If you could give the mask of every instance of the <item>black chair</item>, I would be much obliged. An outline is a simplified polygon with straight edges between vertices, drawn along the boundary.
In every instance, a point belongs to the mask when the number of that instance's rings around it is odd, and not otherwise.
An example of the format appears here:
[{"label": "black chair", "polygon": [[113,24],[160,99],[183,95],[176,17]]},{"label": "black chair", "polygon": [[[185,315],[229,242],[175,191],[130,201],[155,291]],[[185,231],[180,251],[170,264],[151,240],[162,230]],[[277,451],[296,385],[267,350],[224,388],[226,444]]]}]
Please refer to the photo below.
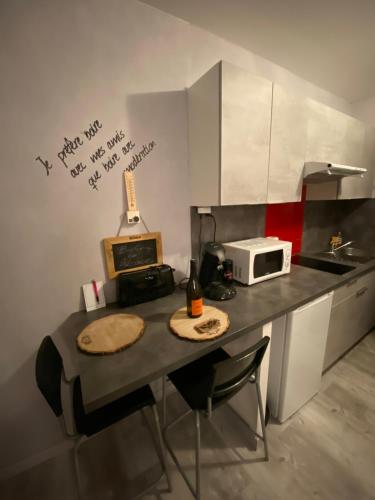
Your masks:
[{"label": "black chair", "polygon": [[[210,418],[213,410],[227,402],[248,383],[255,384],[260,419],[262,430],[262,437],[249,427],[253,434],[262,440],[264,445],[264,461],[268,461],[268,453],[265,421],[258,376],[259,369],[269,342],[269,337],[264,337],[256,344],[238,355],[231,357],[221,348],[169,374],[168,376],[191,409],[166,426],[166,405],[165,380],[163,384],[163,418],[164,436],[167,447],[180,472],[192,493],[198,500],[201,498],[200,487],[200,413]],[[196,462],[195,466],[196,482],[195,490],[180,465],[167,439],[167,431],[193,411],[195,412],[196,441]]]},{"label": "black chair", "polygon": [[80,378],[74,378],[72,390],[73,395],[72,399],[74,419],[76,433],[70,433],[67,428],[64,416],[61,393],[61,383],[63,379],[63,363],[60,355],[50,336],[45,336],[39,348],[36,360],[36,379],[38,387],[54,413],[59,418],[64,431],[68,437],[77,439],[74,449],[74,457],[79,496],[82,497],[82,491],[79,470],[78,450],[82,442],[104,430],[113,424],[140,410],[147,424],[149,423],[143,412],[144,408],[151,407],[157,432],[157,445],[156,450],[161,462],[162,468],[161,476],[144,490],[137,498],[153,488],[165,473],[168,485],[168,491],[171,491],[170,480],[166,464],[164,448],[157,409],[151,388],[147,385],[90,413],[85,413],[82,398]]}]

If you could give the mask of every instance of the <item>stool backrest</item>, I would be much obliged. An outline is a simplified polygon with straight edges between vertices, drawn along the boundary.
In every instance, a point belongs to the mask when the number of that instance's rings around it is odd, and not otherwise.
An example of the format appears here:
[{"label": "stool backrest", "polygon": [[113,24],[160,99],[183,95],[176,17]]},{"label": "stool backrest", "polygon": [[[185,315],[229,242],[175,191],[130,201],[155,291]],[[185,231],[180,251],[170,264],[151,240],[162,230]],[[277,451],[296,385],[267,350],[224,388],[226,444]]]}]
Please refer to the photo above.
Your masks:
[{"label": "stool backrest", "polygon": [[56,416],[58,417],[62,415],[61,388],[61,378],[63,367],[62,359],[57,349],[50,336],[46,336],[43,340],[40,346],[37,354],[35,372],[36,376],[36,380],[38,387]]},{"label": "stool backrest", "polygon": [[214,372],[212,389],[210,398],[227,398],[233,395],[245,385],[253,375],[256,377],[258,369],[262,361],[270,339],[267,335],[254,345],[237,355],[214,365]]}]

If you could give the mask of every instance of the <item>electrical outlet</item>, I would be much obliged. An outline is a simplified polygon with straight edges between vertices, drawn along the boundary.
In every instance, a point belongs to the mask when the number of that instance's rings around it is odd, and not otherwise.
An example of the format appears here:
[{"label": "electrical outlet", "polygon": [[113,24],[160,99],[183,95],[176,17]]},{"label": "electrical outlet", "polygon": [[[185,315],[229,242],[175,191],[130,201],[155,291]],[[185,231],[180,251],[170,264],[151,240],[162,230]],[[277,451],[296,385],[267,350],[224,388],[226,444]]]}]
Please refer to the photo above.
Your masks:
[{"label": "electrical outlet", "polygon": [[140,222],[140,212],[138,211],[127,211],[127,222],[130,224],[135,224]]},{"label": "electrical outlet", "polygon": [[204,214],[211,214],[211,207],[197,207],[197,213],[201,215]]}]

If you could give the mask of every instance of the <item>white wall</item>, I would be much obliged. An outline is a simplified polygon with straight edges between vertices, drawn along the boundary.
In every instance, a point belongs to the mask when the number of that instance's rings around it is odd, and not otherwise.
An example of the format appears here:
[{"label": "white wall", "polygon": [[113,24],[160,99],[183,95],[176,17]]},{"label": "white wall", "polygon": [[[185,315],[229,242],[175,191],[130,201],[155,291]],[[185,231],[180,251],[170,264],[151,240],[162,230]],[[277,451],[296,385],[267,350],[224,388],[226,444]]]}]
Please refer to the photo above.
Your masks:
[{"label": "white wall", "polygon": [[[114,300],[114,285],[106,280],[101,243],[104,237],[116,235],[125,205],[122,172],[132,155],[120,156],[122,161],[108,173],[90,162],[89,155],[121,128],[128,140],[134,140],[137,152],[144,143],[154,140],[157,147],[136,169],[137,198],[142,215],[150,229],[162,231],[165,262],[175,266],[179,276],[185,273],[190,251],[190,224],[189,220],[186,87],[220,59],[225,59],[346,111],[347,103],[257,56],[162,12],[132,0],[70,0],[63,3],[57,0],[16,0],[0,3],[0,59],[2,74],[0,81],[1,168],[0,199],[1,227],[1,280],[0,295],[2,326],[1,330],[0,375],[2,410],[0,414],[0,465],[3,475],[37,459],[38,454],[63,440],[57,423],[35,387],[34,376],[35,353],[43,336],[54,331],[70,313],[82,308],[81,285],[93,278],[106,281],[107,302]],[[103,126],[92,141],[83,139],[83,145],[68,159],[69,169],[81,161],[88,166],[75,180],[57,157],[65,137],[76,138],[95,119]],[[102,173],[97,192],[90,188],[88,180],[97,168]],[[41,163],[35,160],[39,155],[53,164],[49,177]],[[125,227],[122,234],[145,231],[142,226],[131,229]]]},{"label": "white wall", "polygon": [[[134,140],[136,151],[153,139],[157,146],[135,171],[139,207],[149,229],[162,232],[165,262],[179,269],[179,275],[185,272],[190,249],[187,163],[186,100],[184,89],[187,78],[187,25],[141,4],[119,0],[104,2],[100,0],[80,1],[37,0],[31,1],[1,2],[1,114],[1,170],[2,176],[0,202],[2,244],[1,249],[1,383],[2,387],[0,420],[1,440],[0,468],[14,463],[60,441],[61,436],[58,424],[37,391],[34,380],[34,355],[44,334],[52,333],[67,316],[81,307],[81,285],[93,279],[106,280],[101,244],[102,238],[117,235],[125,200],[122,173],[132,155],[121,156],[121,162],[108,173],[90,163],[89,155],[121,128],[125,134],[124,142]],[[83,139],[83,147],[68,162],[70,167],[81,161],[87,164],[87,169],[75,180],[57,156],[65,137],[76,138],[93,120],[99,120],[103,126],[92,141]],[[88,180],[97,168],[102,173],[97,192],[90,188]],[[53,164],[50,176],[36,159],[39,155]],[[114,301],[114,287],[112,283],[106,287],[107,301]],[[131,232],[146,232],[140,224]]]},{"label": "white wall", "polygon": [[346,113],[351,114],[351,106],[347,101],[301,78],[282,67],[253,53],[226,41],[199,28],[191,26],[191,52],[190,79],[192,84],[195,81],[220,59],[224,59],[248,70],[254,74],[267,78],[282,85],[292,89],[297,93],[308,96]]}]

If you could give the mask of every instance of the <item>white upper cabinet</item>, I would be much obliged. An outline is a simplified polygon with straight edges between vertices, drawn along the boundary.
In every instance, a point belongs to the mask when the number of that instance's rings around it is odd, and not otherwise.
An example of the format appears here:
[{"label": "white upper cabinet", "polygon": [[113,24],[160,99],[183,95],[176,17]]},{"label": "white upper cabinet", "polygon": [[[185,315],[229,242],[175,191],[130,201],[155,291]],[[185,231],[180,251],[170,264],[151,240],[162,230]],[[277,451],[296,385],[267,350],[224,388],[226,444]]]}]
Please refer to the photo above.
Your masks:
[{"label": "white upper cabinet", "polygon": [[218,64],[212,68],[193,85],[188,91],[189,145],[189,159],[191,179],[191,206],[211,206],[220,205],[220,155],[221,141],[220,118],[221,114],[220,95],[220,72]]},{"label": "white upper cabinet", "polygon": [[319,184],[307,184],[307,198],[316,200],[366,198],[372,196],[375,153],[375,133],[358,120],[312,99],[301,96],[292,91],[225,62],[219,62],[197,81],[188,91],[189,122],[189,146],[191,177],[191,205],[196,206],[211,206],[295,202],[301,200],[304,162],[317,161],[364,167],[370,171],[362,177],[355,176],[332,182]]},{"label": "white upper cabinet", "polygon": [[272,82],[255,76],[228,63],[222,63],[221,112],[221,203],[226,205],[239,204],[265,203],[267,198],[267,187],[272,91]]},{"label": "white upper cabinet", "polygon": [[348,126],[346,140],[346,164],[365,168],[369,171],[362,176],[358,176],[343,178],[338,190],[338,199],[372,198],[374,165],[374,153],[375,139],[374,130],[370,127],[366,128],[363,122],[361,122],[351,117],[348,117]]},{"label": "white upper cabinet", "polygon": [[267,199],[268,203],[296,202],[301,200],[303,171],[305,158],[307,133],[307,99],[277,84],[273,84],[273,93],[272,117],[270,151],[268,195]]},{"label": "white upper cabinet", "polygon": [[188,93],[189,103],[189,136],[192,191],[191,202],[193,206],[206,205],[218,205],[253,204],[265,203],[267,199],[269,144],[271,119],[272,83],[265,79],[251,75],[246,71],[225,62],[221,62],[216,65],[190,88]]},{"label": "white upper cabinet", "polygon": [[[368,168],[367,149],[365,138],[366,130],[365,124],[352,117],[311,99],[308,99],[308,115],[306,161],[319,161]],[[369,197],[371,190],[372,178],[371,171],[362,177],[356,176],[344,178],[340,181],[318,184],[309,184],[307,190],[307,199],[348,199]]]},{"label": "white upper cabinet", "polygon": [[[346,115],[332,108],[312,99],[307,99],[308,111],[307,139],[305,161],[318,161],[332,163],[345,164],[344,159],[344,148],[347,124]],[[334,181],[333,182],[314,184],[307,184],[307,200],[322,200],[337,199],[339,182]]]},{"label": "white upper cabinet", "polygon": [[347,125],[347,115],[321,103],[307,98],[308,110],[307,141],[306,150],[306,161],[320,161],[324,162],[344,164],[344,149]]},{"label": "white upper cabinet", "polygon": [[365,134],[366,130],[364,123],[348,115],[344,115],[346,119],[346,128],[343,146],[343,158],[344,164],[352,166],[363,167],[364,157]]}]

